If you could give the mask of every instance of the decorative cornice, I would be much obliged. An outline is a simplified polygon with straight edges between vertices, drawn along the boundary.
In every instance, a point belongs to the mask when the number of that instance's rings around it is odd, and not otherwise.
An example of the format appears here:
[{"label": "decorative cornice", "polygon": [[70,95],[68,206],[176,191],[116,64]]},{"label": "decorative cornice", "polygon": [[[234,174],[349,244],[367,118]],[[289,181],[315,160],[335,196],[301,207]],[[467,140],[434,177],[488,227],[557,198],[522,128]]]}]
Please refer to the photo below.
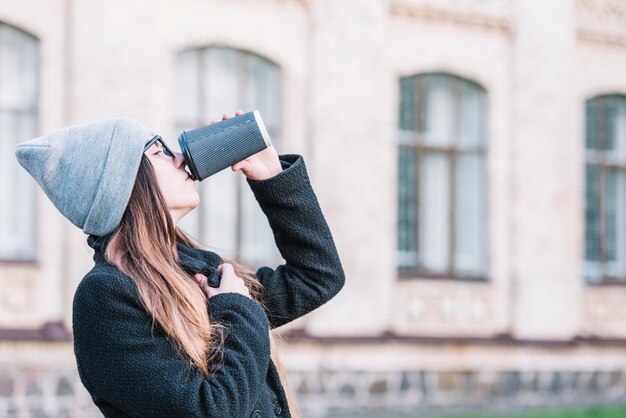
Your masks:
[{"label": "decorative cornice", "polygon": [[578,40],[618,47],[622,48],[626,48],[626,34],[622,35],[614,34],[591,30],[581,29],[577,29],[577,36]]},{"label": "decorative cornice", "polygon": [[276,1],[284,3],[295,3],[299,4],[303,6],[308,6],[309,2],[309,0],[274,0]]},{"label": "decorative cornice", "polygon": [[247,1],[255,1],[259,3],[267,3],[268,1],[272,1],[278,3],[283,3],[287,4],[294,3],[299,4],[303,6],[308,6],[309,0],[244,0]]},{"label": "decorative cornice", "polygon": [[622,47],[626,46],[626,3],[622,0],[576,0],[577,39],[584,41]]},{"label": "decorative cornice", "polygon": [[471,9],[448,9],[444,7],[439,7],[435,1],[430,4],[409,4],[405,2],[396,0],[390,2],[389,11],[392,16],[406,17],[423,20],[438,21],[447,21],[461,25],[481,27],[481,28],[499,31],[507,33],[512,32],[508,18],[481,13],[479,8]]}]

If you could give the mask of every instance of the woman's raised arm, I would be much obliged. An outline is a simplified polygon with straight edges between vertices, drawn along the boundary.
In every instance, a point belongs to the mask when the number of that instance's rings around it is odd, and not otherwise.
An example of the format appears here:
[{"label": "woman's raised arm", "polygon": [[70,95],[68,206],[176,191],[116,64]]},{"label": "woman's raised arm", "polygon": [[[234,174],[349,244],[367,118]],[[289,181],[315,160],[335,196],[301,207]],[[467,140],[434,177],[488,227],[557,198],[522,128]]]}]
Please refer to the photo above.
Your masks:
[{"label": "woman's raised arm", "polygon": [[272,177],[261,181],[246,179],[254,194],[272,229],[277,246],[286,263],[273,269],[266,266],[258,269],[256,275],[265,288],[265,302],[269,309],[267,313],[272,329],[292,321],[324,304],[338,293],[344,285],[345,275],[329,228],[308,177],[303,157],[297,154],[285,154],[279,156],[283,171]]}]

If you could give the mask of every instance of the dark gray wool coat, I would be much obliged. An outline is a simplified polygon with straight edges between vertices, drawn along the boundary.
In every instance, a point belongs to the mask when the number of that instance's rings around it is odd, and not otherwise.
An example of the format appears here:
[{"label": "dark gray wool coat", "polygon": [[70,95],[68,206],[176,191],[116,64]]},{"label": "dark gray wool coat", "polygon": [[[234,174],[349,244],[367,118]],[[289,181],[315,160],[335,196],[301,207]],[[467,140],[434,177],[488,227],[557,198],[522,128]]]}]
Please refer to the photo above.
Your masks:
[{"label": "dark gray wool coat", "polygon": [[[276,244],[287,263],[274,268],[262,267],[255,273],[265,289],[264,301],[268,307],[267,311],[251,299],[238,293],[222,293],[208,299],[209,317],[225,324],[228,328],[223,351],[223,364],[216,368],[215,374],[207,379],[186,360],[177,355],[173,344],[158,324],[151,330],[151,317],[142,307],[133,281],[104,259],[102,253],[110,236],[88,236],[88,243],[94,250],[95,266],[84,277],[77,288],[73,301],[74,350],[80,379],[105,417],[210,417],[231,418],[290,417],[284,390],[270,355],[269,330],[290,322],[316,309],[336,295],[344,285],[344,272],[331,234],[309,180],[303,157],[297,154],[279,155],[283,171],[268,179],[258,181],[246,179],[272,229]],[[198,272],[205,274],[213,284],[219,284],[220,276],[216,269],[222,260],[215,252],[193,249],[177,242],[180,265],[191,274]]]}]

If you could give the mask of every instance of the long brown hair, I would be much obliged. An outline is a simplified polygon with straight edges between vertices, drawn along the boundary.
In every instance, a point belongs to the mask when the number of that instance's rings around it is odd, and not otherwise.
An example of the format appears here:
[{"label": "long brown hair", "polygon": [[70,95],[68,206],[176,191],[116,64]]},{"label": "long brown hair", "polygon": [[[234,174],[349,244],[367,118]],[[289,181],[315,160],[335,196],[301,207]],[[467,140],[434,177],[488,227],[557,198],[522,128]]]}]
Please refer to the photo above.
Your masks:
[{"label": "long brown hair", "polygon": [[[224,360],[218,357],[225,339],[225,327],[221,324],[211,321],[207,307],[207,297],[194,278],[179,265],[176,244],[177,239],[192,249],[201,247],[174,224],[158,186],[153,167],[149,159],[143,155],[129,202],[119,226],[111,235],[104,254],[106,260],[135,282],[142,305],[152,317],[152,327],[157,323],[171,339],[177,352],[208,379]],[[275,364],[288,401],[288,407],[293,417],[299,417],[284,369],[278,357],[278,348],[284,341],[271,330],[270,335],[270,355]],[[231,263],[237,276],[243,279],[253,300],[265,307],[263,301],[263,288],[252,269],[234,260],[221,259],[225,262]]]}]

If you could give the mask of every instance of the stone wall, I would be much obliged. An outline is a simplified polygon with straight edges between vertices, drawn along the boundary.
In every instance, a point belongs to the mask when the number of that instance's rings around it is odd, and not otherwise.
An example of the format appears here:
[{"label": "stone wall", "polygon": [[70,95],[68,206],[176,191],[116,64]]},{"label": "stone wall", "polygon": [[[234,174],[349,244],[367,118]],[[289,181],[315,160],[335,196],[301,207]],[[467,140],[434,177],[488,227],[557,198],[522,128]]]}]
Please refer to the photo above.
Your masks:
[{"label": "stone wall", "polygon": [[[321,370],[314,372],[288,372],[288,378],[296,393],[297,404],[306,418],[373,417],[408,417],[441,416],[454,413],[507,413],[526,410],[620,403],[626,395],[626,370],[597,371],[571,371],[549,370],[518,371],[458,370],[447,371],[427,370],[381,371],[342,371]],[[89,418],[102,416],[81,383],[74,369],[29,367],[25,368],[0,368],[0,418]]]},{"label": "stone wall", "polygon": [[501,414],[539,409],[579,407],[589,405],[620,403],[626,393],[626,370],[577,372],[553,370],[517,371],[460,370],[447,372],[428,370],[374,373],[364,370],[360,372],[340,372],[322,371],[310,374],[292,373],[289,378],[297,385],[299,405],[308,417],[377,417],[404,416],[408,417],[439,416],[450,414],[490,413]]},{"label": "stone wall", "polygon": [[89,394],[82,385],[75,369],[65,369],[50,367],[13,367],[9,368],[0,368],[0,417],[13,418],[29,417],[40,418],[101,417],[102,415],[93,403]]}]

